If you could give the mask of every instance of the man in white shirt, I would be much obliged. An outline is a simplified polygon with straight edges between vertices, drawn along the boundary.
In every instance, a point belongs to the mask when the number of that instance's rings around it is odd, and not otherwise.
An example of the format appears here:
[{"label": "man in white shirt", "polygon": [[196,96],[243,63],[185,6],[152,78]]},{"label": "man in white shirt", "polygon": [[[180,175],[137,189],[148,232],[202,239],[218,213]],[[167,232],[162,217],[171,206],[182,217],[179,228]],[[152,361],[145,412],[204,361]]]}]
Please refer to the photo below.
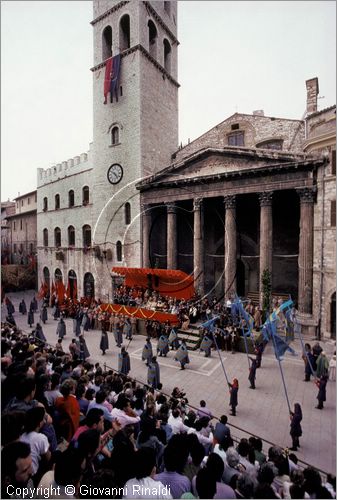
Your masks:
[{"label": "man in white shirt", "polygon": [[42,407],[36,407],[27,411],[26,416],[25,431],[19,440],[30,445],[32,461],[32,475],[34,476],[38,471],[41,459],[49,461],[51,457],[51,454],[49,448],[49,443],[47,437],[39,432],[45,422],[45,409]]},{"label": "man in white shirt", "polygon": [[170,425],[172,429],[172,434],[176,434],[184,432],[186,433],[191,429],[183,423],[182,418],[180,415],[180,410],[176,408],[172,412],[168,420],[168,425]]},{"label": "man in white shirt", "polygon": [[122,429],[126,426],[130,424],[135,424],[139,422],[141,418],[131,409],[130,401],[124,394],[120,394],[114,407],[111,413],[112,419],[117,419],[120,424]]}]

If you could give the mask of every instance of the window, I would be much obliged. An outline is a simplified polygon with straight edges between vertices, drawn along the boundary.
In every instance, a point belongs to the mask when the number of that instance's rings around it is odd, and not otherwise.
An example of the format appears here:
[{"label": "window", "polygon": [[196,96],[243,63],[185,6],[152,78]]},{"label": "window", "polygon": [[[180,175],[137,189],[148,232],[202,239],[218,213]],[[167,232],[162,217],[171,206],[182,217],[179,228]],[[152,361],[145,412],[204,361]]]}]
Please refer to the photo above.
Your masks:
[{"label": "window", "polygon": [[166,14],[170,15],[171,9],[170,1],[164,1],[164,10],[168,13]]},{"label": "window", "polygon": [[117,261],[122,261],[122,245],[121,241],[117,241],[116,245]]},{"label": "window", "polygon": [[20,223],[20,229],[22,232],[23,226],[23,222],[21,218]]},{"label": "window", "polygon": [[111,145],[114,145],[119,144],[119,128],[116,126],[114,126],[111,131]]},{"label": "window", "polygon": [[24,204],[24,200],[21,200],[21,206],[25,205]]},{"label": "window", "polygon": [[256,145],[257,148],[267,149],[282,150],[283,146],[283,140],[281,139],[271,139],[273,140],[264,141]]},{"label": "window", "polygon": [[119,39],[120,51],[123,51],[129,48],[130,48],[130,20],[129,15],[124,15],[121,19],[120,23],[119,32]]},{"label": "window", "polygon": [[170,44],[167,39],[164,39],[163,43],[164,49],[164,66],[165,70],[169,73],[171,72],[171,48]]},{"label": "window", "polygon": [[37,202],[37,193],[35,193],[35,197],[34,198],[35,202]]},{"label": "window", "polygon": [[17,222],[13,221],[13,230],[16,231],[16,223]]},{"label": "window", "polygon": [[336,150],[332,150],[331,161],[331,173],[332,175],[336,175]]},{"label": "window", "polygon": [[231,130],[238,130],[239,128],[239,124],[232,124],[231,126]]},{"label": "window", "polygon": [[244,132],[238,132],[228,135],[228,145],[231,146],[244,146]]},{"label": "window", "polygon": [[56,247],[60,247],[61,245],[61,232],[60,228],[56,227],[54,231],[54,246]]},{"label": "window", "polygon": [[112,28],[108,25],[104,30],[102,34],[102,59],[103,61],[111,57],[112,57]]},{"label": "window", "polygon": [[49,198],[45,197],[43,199],[43,211],[47,211],[48,209],[48,199]]},{"label": "window", "polygon": [[89,225],[85,225],[82,229],[83,233],[83,247],[90,247],[91,245],[91,228]]},{"label": "window", "polygon": [[125,215],[125,224],[128,225],[131,223],[131,206],[129,202],[127,202],[124,207]]},{"label": "window", "polygon": [[43,243],[44,247],[48,247],[48,229],[45,228],[43,231]]},{"label": "window", "polygon": [[55,210],[58,210],[60,207],[60,196],[61,195],[57,194],[55,196]]},{"label": "window", "polygon": [[158,36],[156,27],[153,21],[149,20],[148,23],[148,27],[149,47],[149,52],[152,57],[156,58],[157,56],[157,36]]},{"label": "window", "polygon": [[73,226],[69,226],[68,229],[68,245],[71,246],[75,246],[75,228]]},{"label": "window", "polygon": [[336,227],[336,200],[332,200],[331,203],[330,223],[331,227]]},{"label": "window", "polygon": [[30,204],[30,197],[28,197],[27,202],[29,206]]},{"label": "window", "polygon": [[68,199],[69,207],[74,207],[74,191],[72,190],[70,190],[68,194]]},{"label": "window", "polygon": [[89,188],[88,186],[84,186],[82,190],[82,201],[83,205],[85,205],[89,204]]},{"label": "window", "polygon": [[17,251],[17,244],[14,244],[13,247],[13,251],[16,255]]}]

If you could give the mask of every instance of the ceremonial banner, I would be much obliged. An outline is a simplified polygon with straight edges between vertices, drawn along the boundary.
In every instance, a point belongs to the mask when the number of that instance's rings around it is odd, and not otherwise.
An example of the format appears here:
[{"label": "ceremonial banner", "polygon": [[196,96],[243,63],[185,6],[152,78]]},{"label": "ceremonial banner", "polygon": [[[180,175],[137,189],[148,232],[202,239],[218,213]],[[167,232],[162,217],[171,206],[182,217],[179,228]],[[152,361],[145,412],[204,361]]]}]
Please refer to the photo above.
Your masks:
[{"label": "ceremonial banner", "polygon": [[211,347],[213,342],[212,339],[206,336],[202,339],[200,346],[200,350],[202,350],[204,351],[210,348]]}]

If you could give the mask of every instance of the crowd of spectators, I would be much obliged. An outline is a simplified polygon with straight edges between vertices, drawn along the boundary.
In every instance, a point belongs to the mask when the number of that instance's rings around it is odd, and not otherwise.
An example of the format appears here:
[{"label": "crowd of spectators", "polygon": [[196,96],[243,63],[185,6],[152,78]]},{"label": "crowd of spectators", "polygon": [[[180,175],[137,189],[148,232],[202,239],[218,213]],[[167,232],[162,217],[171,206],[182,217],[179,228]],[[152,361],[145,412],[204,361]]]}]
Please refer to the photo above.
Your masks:
[{"label": "crowd of spectators", "polygon": [[104,371],[100,365],[82,361],[75,352],[62,352],[9,325],[2,324],[1,356],[2,440],[2,498],[19,498],[23,487],[39,487],[31,494],[38,497],[47,488],[54,488],[54,498],[92,498],[92,491],[101,491],[98,498],[335,498],[335,478],[324,478],[313,468],[300,469],[296,456],[274,445],[264,454],[261,439],[252,437],[234,443],[226,415],[216,420],[203,399],[198,409],[191,408],[183,389],[176,388],[169,396],[113,371]]}]

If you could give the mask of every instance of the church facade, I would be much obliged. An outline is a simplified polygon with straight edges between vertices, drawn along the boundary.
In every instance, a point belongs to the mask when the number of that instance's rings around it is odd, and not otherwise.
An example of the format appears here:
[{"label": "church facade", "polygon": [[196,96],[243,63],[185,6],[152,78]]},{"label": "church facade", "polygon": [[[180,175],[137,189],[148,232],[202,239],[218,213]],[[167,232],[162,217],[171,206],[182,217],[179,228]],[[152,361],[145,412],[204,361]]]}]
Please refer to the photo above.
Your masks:
[{"label": "church facade", "polygon": [[[304,331],[313,335],[335,336],[333,313],[335,305],[335,230],[335,107],[317,112],[318,80],[307,80],[307,116],[303,121],[264,116],[263,110],[250,114],[234,114],[186,146],[178,149],[177,2],[94,1],[93,35],[94,39],[94,64],[93,69],[94,123],[93,140],[88,153],[38,172],[38,254],[40,280],[49,283],[56,279],[75,281],[79,296],[96,296],[108,302],[113,286],[111,272],[112,266],[147,267],[178,269],[194,274],[196,288],[200,293],[226,297],[235,292],[261,300],[263,271],[269,273],[273,292],[282,296],[291,295],[298,305],[300,321]],[[120,76],[112,98],[105,99],[103,92],[109,59],[117,57],[120,64]]]}]

